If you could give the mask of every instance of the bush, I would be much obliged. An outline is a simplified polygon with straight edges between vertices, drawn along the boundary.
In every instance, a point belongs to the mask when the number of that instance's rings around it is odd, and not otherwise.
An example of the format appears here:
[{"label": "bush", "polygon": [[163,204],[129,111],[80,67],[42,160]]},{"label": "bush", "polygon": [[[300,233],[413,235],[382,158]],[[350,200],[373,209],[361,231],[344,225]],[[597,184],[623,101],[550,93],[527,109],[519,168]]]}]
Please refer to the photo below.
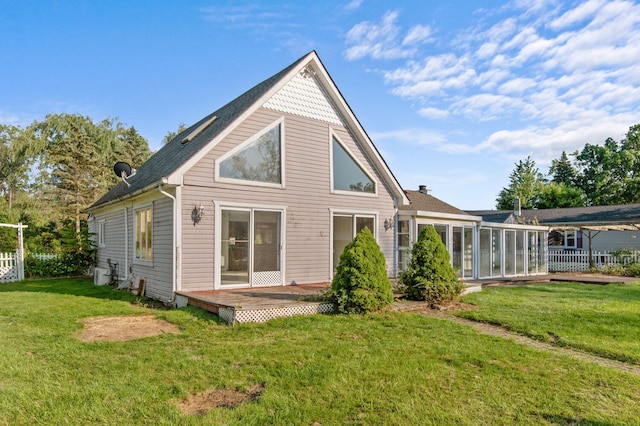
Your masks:
[{"label": "bush", "polygon": [[31,256],[25,257],[25,275],[28,277],[57,277],[80,276],[85,276],[95,262],[95,250],[76,253],[62,253],[51,259],[45,260],[41,260]]},{"label": "bush", "polygon": [[426,226],[421,231],[411,251],[411,259],[407,270],[401,274],[400,280],[405,289],[406,297],[413,300],[423,300],[435,305],[454,300],[460,295],[464,287],[458,278],[454,269],[451,265],[449,254],[440,237],[434,227]]},{"label": "bush", "polygon": [[385,259],[370,230],[366,227],[358,233],[353,241],[346,246],[340,258],[336,274],[332,282],[332,293],[338,311],[345,313],[363,313],[381,310],[393,302],[393,297],[391,284],[387,276]]}]

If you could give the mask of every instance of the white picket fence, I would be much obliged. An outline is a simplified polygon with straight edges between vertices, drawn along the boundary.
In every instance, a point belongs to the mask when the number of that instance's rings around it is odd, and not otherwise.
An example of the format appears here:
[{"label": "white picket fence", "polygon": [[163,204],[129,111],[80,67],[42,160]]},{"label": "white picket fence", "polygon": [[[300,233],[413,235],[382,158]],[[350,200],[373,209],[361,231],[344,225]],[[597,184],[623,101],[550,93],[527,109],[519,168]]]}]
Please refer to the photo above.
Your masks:
[{"label": "white picket fence", "polygon": [[[589,251],[568,251],[566,252],[549,252],[549,272],[555,272],[584,271],[589,271]],[[640,253],[621,256],[615,256],[608,252],[593,252],[592,257],[595,268],[604,268],[619,264],[626,264],[633,261],[637,262],[640,261]]]},{"label": "white picket fence", "polygon": [[21,280],[24,276],[24,272],[23,265],[20,264],[19,259],[16,253],[0,253],[0,283],[12,282]]}]

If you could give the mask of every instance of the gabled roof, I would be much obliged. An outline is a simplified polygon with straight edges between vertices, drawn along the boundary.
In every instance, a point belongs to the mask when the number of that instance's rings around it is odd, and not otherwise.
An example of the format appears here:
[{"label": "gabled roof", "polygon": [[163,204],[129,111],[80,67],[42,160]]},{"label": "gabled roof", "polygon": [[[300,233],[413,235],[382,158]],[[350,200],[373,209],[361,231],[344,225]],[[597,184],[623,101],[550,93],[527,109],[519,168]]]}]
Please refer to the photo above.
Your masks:
[{"label": "gabled roof", "polygon": [[522,210],[520,217],[516,217],[512,211],[498,211],[494,210],[482,211],[468,211],[468,213],[482,216],[484,220],[496,221],[501,214],[504,218],[503,222],[508,221],[510,217],[526,223],[538,223],[550,226],[554,229],[627,230],[635,230],[640,229],[640,204],[628,204],[626,205],[592,206],[586,207],[543,209]]},{"label": "gabled roof", "polygon": [[[234,125],[258,108],[289,80],[307,66],[311,65],[327,89],[327,93],[350,125],[356,130],[356,137],[373,163],[380,171],[382,176],[388,176],[384,183],[401,204],[409,203],[397,180],[349,107],[321,62],[314,50],[271,77],[265,80],[191,126],[165,145],[137,169],[136,175],[129,179],[130,187],[122,181],[94,203],[89,209],[130,197],[163,183],[178,185],[182,184],[182,176],[192,165],[200,159],[221,139],[233,129]],[[183,143],[184,138],[194,133],[189,142]],[[201,125],[200,133],[195,132]]]},{"label": "gabled roof", "polygon": [[458,216],[465,217],[469,219],[478,219],[472,217],[472,215],[449,204],[425,192],[410,190],[405,190],[405,192],[410,201],[410,205],[399,206],[398,211],[404,211],[428,213],[433,213],[437,216],[439,215]]}]

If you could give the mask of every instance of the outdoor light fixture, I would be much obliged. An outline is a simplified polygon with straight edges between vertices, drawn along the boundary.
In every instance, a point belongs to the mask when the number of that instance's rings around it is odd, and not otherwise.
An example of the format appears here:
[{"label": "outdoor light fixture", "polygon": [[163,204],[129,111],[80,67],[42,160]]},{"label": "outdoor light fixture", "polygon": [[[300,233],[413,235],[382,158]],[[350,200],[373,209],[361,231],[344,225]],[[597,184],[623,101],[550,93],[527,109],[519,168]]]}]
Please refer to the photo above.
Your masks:
[{"label": "outdoor light fixture", "polygon": [[388,218],[384,220],[384,227],[385,231],[394,228],[394,223],[393,218]]},{"label": "outdoor light fixture", "polygon": [[191,214],[192,220],[194,224],[194,225],[200,222],[205,213],[205,211],[204,207],[201,202],[200,206],[195,206]]}]

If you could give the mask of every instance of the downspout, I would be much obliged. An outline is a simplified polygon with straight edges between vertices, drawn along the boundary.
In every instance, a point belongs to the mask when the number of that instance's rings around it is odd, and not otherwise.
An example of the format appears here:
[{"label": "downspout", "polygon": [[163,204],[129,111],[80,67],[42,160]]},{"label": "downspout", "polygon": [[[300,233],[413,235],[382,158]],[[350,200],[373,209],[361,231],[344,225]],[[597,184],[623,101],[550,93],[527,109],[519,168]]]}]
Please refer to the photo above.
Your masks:
[{"label": "downspout", "polygon": [[173,234],[172,257],[172,296],[169,302],[175,301],[176,293],[177,289],[176,276],[177,278],[176,269],[176,257],[177,231],[176,233],[177,225],[177,213],[176,215],[177,206],[176,197],[166,192],[162,188],[162,184],[159,184],[158,189],[161,194],[169,198],[173,201]]},{"label": "downspout", "polygon": [[128,254],[129,256],[128,247],[128,213],[126,203],[124,206],[124,271],[123,271],[125,278],[129,277],[129,272],[130,274],[128,263]]}]

